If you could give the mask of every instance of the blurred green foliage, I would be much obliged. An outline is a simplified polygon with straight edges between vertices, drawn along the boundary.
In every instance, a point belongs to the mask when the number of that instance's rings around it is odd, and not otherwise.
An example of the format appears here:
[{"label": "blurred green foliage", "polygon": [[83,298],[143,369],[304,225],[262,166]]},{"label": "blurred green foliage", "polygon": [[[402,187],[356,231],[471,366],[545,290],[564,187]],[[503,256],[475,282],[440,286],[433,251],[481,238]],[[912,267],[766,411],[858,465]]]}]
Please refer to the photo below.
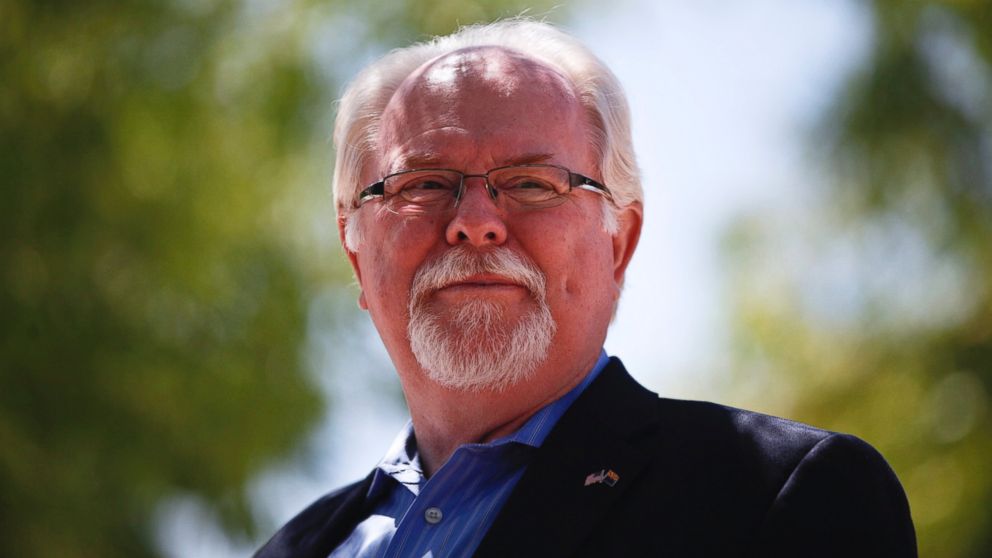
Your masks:
[{"label": "blurred green foliage", "polygon": [[322,398],[302,355],[308,305],[317,290],[347,283],[349,275],[339,255],[329,190],[332,105],[341,81],[373,54],[469,23],[517,14],[526,8],[547,9],[551,3],[514,0],[357,2],[110,1],[7,0],[0,4],[0,459],[0,556],[156,556],[153,518],[157,506],[168,496],[192,493],[211,506],[230,533],[251,535],[254,525],[245,494],[246,483],[266,467],[299,451],[304,435],[321,415]]},{"label": "blurred green foliage", "polygon": [[249,530],[251,523],[242,487],[266,463],[294,447],[320,412],[320,398],[301,364],[300,353],[310,276],[281,231],[288,180],[293,180],[293,153],[307,150],[309,109],[317,101],[299,54],[271,52],[253,58],[239,51],[243,37],[227,32],[238,16],[235,6],[133,2],[6,2],[1,9],[0,173],[4,181],[0,233],[3,384],[0,403],[0,553],[5,556],[152,556],[149,518],[160,499],[178,491],[197,493],[213,504],[231,529]]},{"label": "blurred green foliage", "polygon": [[830,428],[854,432],[880,447],[904,482],[916,520],[921,556],[976,557],[992,556],[992,279],[992,4],[986,0],[909,2],[877,0],[864,4],[873,22],[873,39],[869,55],[844,84],[814,137],[823,156],[810,175],[822,171],[827,188],[817,194],[813,213],[789,220],[761,214],[741,221],[729,243],[734,268],[730,282],[735,313],[739,396],[743,403]]}]

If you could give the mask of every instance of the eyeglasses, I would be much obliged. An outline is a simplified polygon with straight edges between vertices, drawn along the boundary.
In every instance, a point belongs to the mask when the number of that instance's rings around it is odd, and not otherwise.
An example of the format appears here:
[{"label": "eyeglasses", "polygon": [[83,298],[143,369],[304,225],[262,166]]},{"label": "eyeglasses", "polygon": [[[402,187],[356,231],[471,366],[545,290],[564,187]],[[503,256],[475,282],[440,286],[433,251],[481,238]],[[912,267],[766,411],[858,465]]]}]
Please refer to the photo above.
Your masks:
[{"label": "eyeglasses", "polygon": [[594,180],[560,166],[544,164],[528,164],[499,167],[491,170],[484,174],[467,174],[451,169],[420,169],[403,171],[391,174],[362,190],[355,208],[374,198],[381,197],[389,210],[396,213],[415,214],[438,212],[457,206],[465,191],[467,178],[483,178],[490,198],[507,210],[548,208],[563,203],[570,192],[576,188],[597,192],[612,201],[612,195],[606,186]]}]

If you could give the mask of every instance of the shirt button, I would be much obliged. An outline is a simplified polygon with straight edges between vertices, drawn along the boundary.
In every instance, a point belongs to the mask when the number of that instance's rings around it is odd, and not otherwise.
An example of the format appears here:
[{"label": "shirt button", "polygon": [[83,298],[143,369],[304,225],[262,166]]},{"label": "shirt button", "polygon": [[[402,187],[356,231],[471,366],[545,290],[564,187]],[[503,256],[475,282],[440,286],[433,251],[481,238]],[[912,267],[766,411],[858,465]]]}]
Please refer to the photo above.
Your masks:
[{"label": "shirt button", "polygon": [[426,521],[431,524],[437,524],[442,520],[443,514],[441,509],[437,507],[430,507],[425,510],[424,516]]}]

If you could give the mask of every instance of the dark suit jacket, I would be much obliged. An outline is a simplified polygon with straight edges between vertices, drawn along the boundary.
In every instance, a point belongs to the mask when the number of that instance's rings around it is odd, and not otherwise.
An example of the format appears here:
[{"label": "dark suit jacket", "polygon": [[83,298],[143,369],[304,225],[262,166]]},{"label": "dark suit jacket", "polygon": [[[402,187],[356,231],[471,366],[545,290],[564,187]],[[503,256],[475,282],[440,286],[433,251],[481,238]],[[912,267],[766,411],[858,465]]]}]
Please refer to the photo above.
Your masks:
[{"label": "dark suit jacket", "polygon": [[[475,554],[480,557],[758,556],[876,556],[893,557],[916,556],[915,536],[906,497],[894,473],[878,452],[860,439],[777,418],[709,403],[663,399],[637,384],[615,357],[564,415],[538,451]],[[372,476],[321,498],[283,527],[255,556],[259,558],[326,557],[368,513],[373,503],[365,500]],[[588,474],[612,469],[620,478],[613,486],[603,482],[584,485]]]}]

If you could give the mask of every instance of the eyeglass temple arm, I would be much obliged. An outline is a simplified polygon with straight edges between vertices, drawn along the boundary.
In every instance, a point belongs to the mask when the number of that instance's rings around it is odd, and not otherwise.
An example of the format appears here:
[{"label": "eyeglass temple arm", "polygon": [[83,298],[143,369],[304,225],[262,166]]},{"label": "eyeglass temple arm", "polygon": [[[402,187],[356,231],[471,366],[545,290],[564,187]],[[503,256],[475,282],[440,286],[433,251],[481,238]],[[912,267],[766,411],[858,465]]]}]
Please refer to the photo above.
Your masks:
[{"label": "eyeglass temple arm", "polygon": [[606,186],[599,182],[580,174],[570,172],[570,180],[572,188],[579,188],[592,191],[595,191],[604,195],[608,198],[612,200],[612,194]]},{"label": "eyeglass temple arm", "polygon": [[384,196],[384,181],[379,181],[367,187],[360,192],[356,201],[356,207],[372,198]]}]

